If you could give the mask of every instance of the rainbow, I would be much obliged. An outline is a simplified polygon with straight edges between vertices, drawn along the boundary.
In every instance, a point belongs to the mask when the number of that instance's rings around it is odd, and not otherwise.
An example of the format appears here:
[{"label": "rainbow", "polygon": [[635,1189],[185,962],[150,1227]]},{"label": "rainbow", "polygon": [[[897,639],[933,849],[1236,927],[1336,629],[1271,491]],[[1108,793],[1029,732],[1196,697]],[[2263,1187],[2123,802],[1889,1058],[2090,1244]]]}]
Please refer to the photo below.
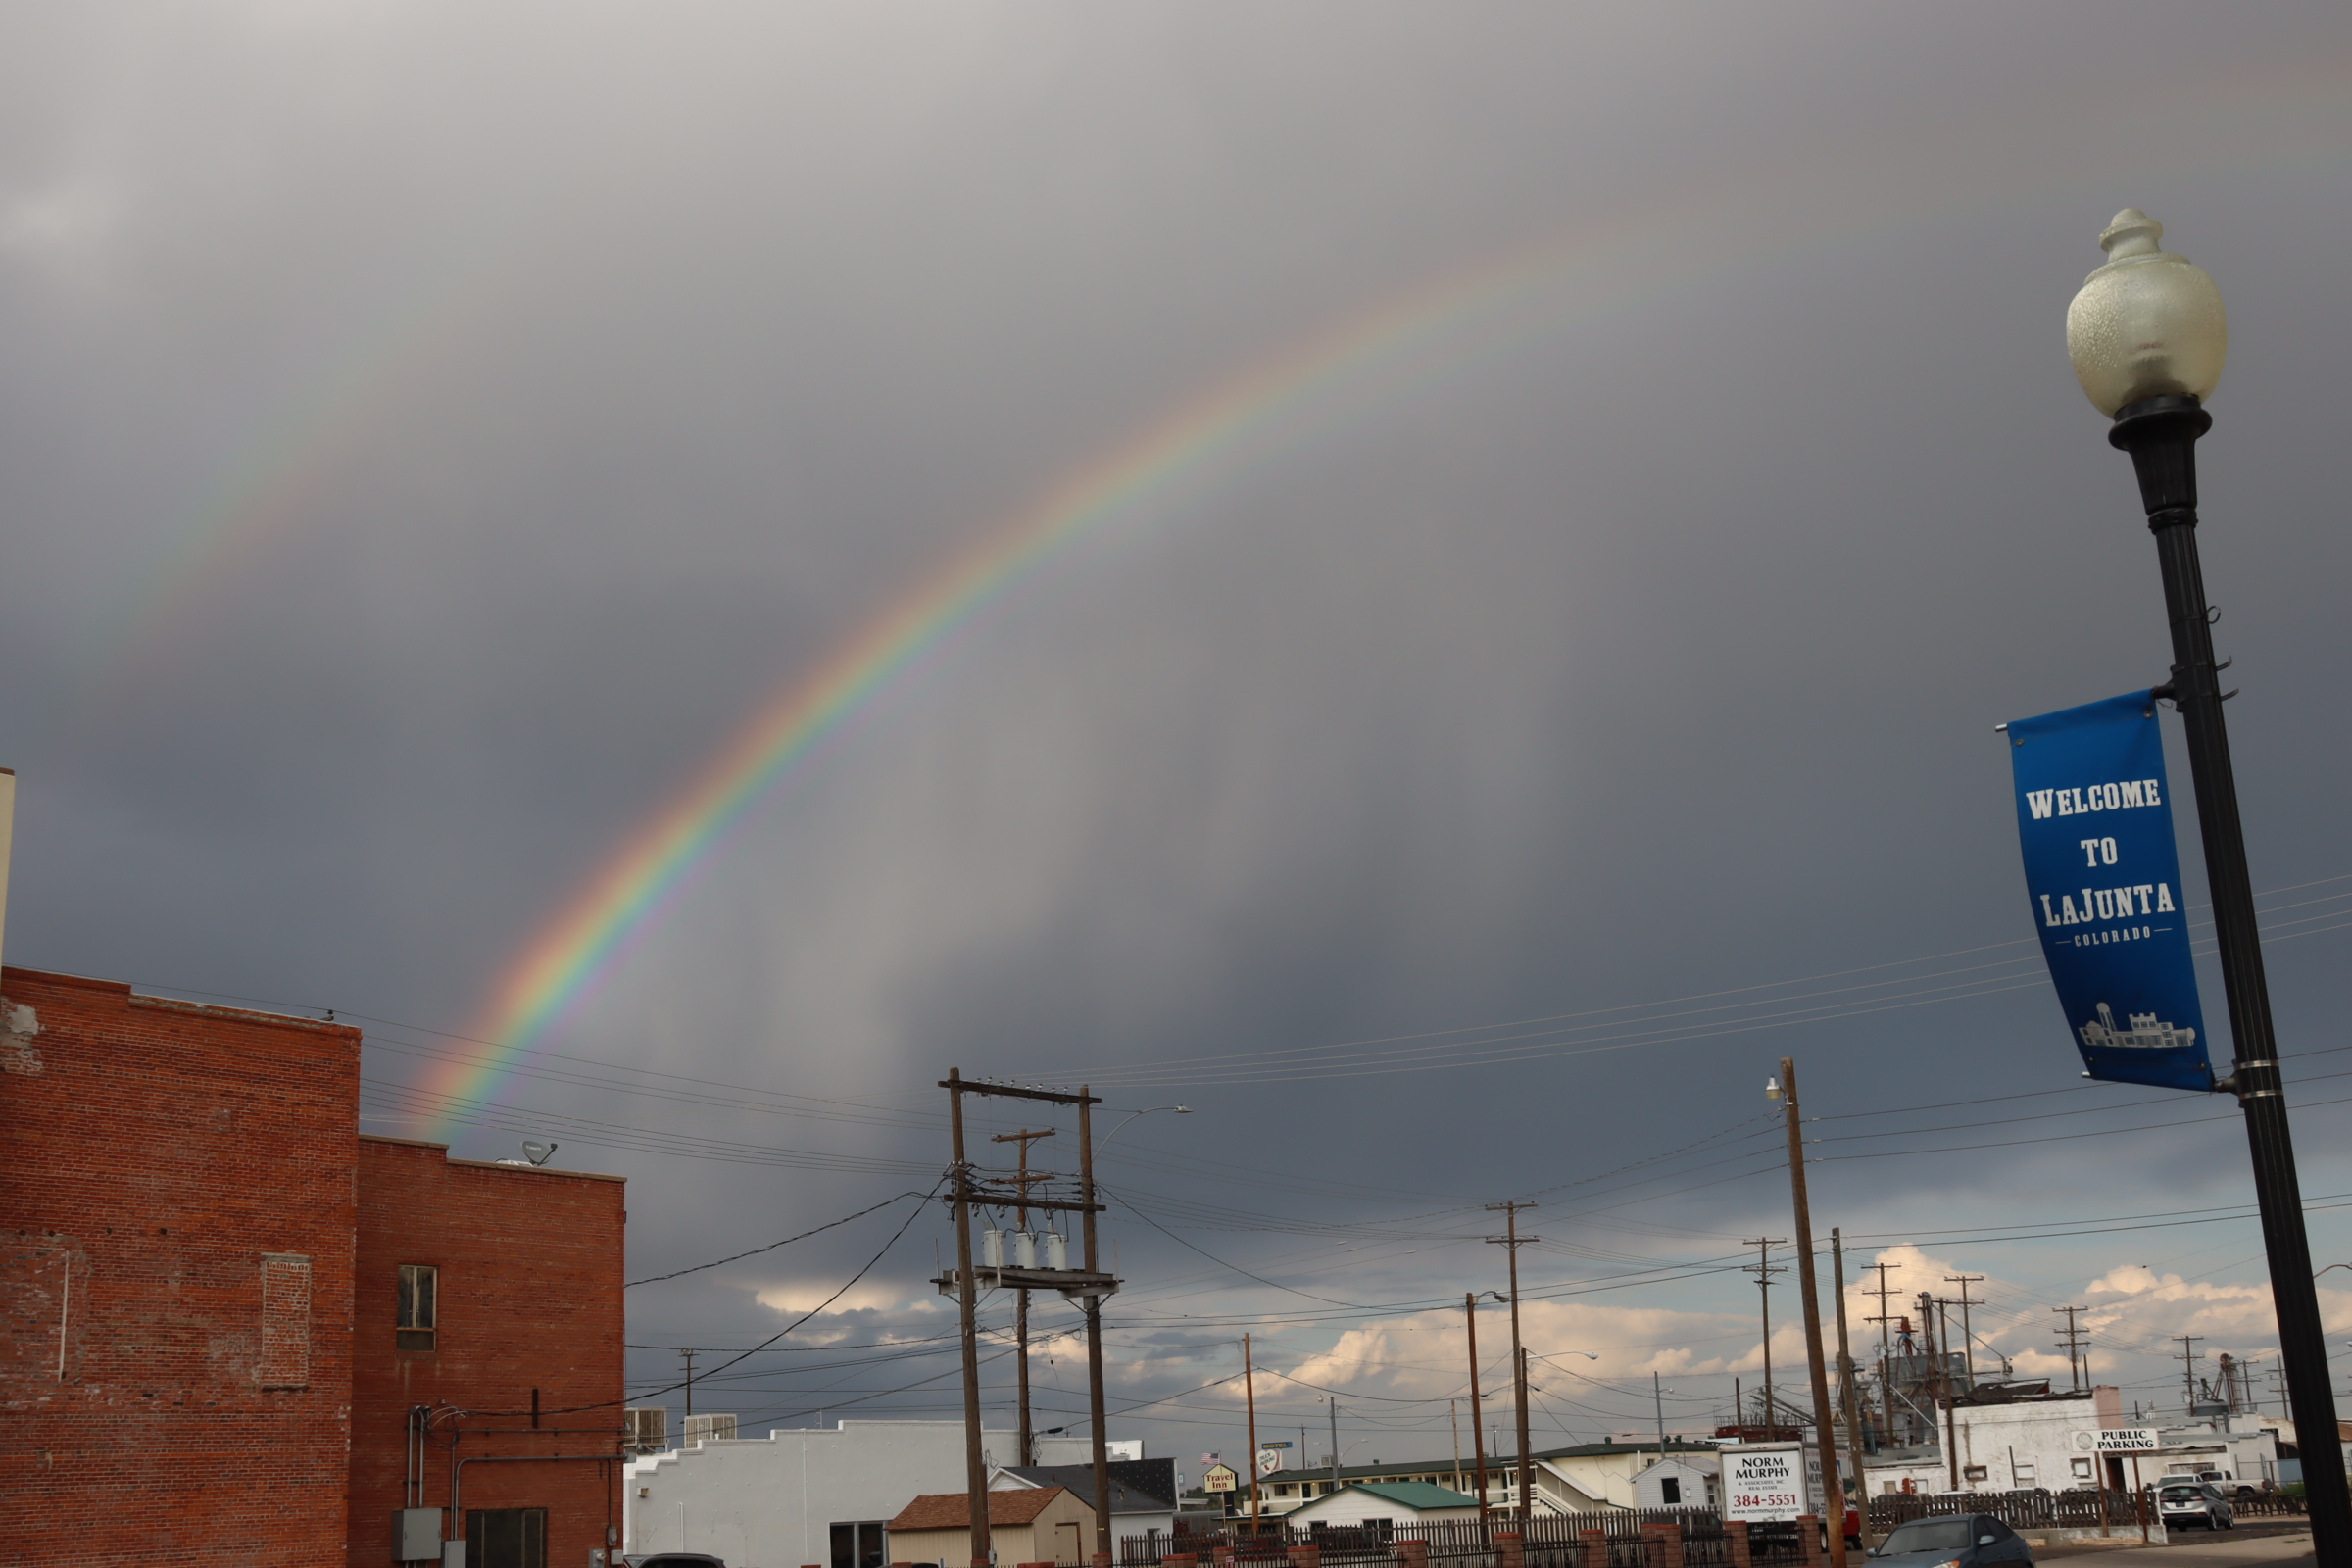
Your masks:
[{"label": "rainbow", "polygon": [[157,553],[116,614],[89,617],[97,656],[85,660],[90,700],[80,721],[97,722],[142,671],[159,645],[190,623],[203,605],[250,573],[253,563],[280,532],[305,515],[341,467],[408,405],[419,400],[459,361],[491,337],[488,329],[526,289],[540,257],[578,223],[569,207],[514,226],[482,251],[443,269],[376,322],[296,407],[297,413],[261,436],[242,459],[220,476],[170,544]]},{"label": "rainbow", "polygon": [[[861,708],[1059,545],[1204,466],[1250,433],[1328,388],[1359,379],[1478,316],[1530,292],[1571,262],[1598,266],[1611,238],[1649,237],[1656,225],[1638,221],[1611,232],[1546,242],[1499,262],[1489,260],[1334,324],[1181,405],[1055,483],[910,589],[762,706],[692,779],[639,826],[529,943],[504,975],[466,1037],[489,1045],[483,1054],[440,1066],[423,1087],[443,1106],[435,1126],[444,1135],[466,1102],[492,1099],[528,1051],[571,1012],[709,851]],[[1668,277],[1651,270],[1626,286],[1646,291],[1661,287]]]},{"label": "rainbow", "polygon": [[[1457,363],[1774,255],[1822,250],[1867,230],[2017,194],[2007,158],[1939,138],[1879,147],[1858,159],[1778,159],[1774,169],[1804,168],[1801,189],[1784,176],[1691,190],[1456,270],[1331,324],[1180,404],[1057,480],[884,606],[879,613],[761,705],[712,758],[629,834],[503,970],[468,1034],[480,1054],[437,1067],[426,1086],[444,1130],[471,1103],[490,1099],[543,1038],[572,1013],[717,844],[860,710],[1062,544],[1210,469],[1261,429],[1306,430],[1309,411],[1348,412],[1332,393],[1360,383],[1374,395],[1408,383],[1383,369]],[[218,487],[151,575],[102,686],[126,680],[146,651],[305,508],[304,503],[398,404],[486,334],[478,330],[590,203],[564,201],[492,256],[397,312],[309,402],[312,413],[274,432]],[[2310,57],[2198,86],[2203,119],[2239,122],[2247,113],[2271,116],[2278,134],[2254,159],[2266,169],[2309,160],[2333,171],[2344,154],[2339,57]],[[2012,158],[2031,155],[2042,185],[2065,176],[2046,151],[2115,120],[2116,105],[2084,103],[2058,124],[2006,122],[1995,134]],[[1850,192],[1891,184],[1908,192],[1900,203],[1819,221]],[[1786,210],[1803,198],[1818,208],[1810,230]],[[2075,162],[2101,163],[2089,147]]]},{"label": "rainbow", "polygon": [[[703,858],[856,712],[1056,547],[1202,469],[1261,427],[1305,428],[1299,415],[1322,394],[1373,378],[1383,368],[1467,362],[1485,350],[1520,346],[1555,329],[1761,262],[1814,252],[1914,218],[1927,203],[1944,212],[2015,196],[2015,181],[1995,182],[1959,147],[1937,182],[1916,166],[1903,172],[1928,183],[1926,198],[1809,227],[1786,210],[1791,193],[1730,185],[1676,197],[1449,273],[1340,321],[1177,406],[1115,447],[1065,475],[882,612],[757,711],[706,766],[630,836],[533,937],[502,976],[466,1038],[484,1044],[478,1055],[438,1066],[426,1086],[439,1105],[434,1134],[447,1137],[472,1103],[492,1100],[540,1040],[570,1015]],[[2292,127],[2280,163],[2316,152],[2332,164],[2343,152],[2341,125]],[[2264,80],[2289,106],[2333,89],[2331,75],[2307,64]],[[1894,168],[1897,150],[1881,149],[1860,168],[1825,169],[1808,188],[1816,197]],[[1413,353],[1443,339],[1456,351],[1447,359]]]}]

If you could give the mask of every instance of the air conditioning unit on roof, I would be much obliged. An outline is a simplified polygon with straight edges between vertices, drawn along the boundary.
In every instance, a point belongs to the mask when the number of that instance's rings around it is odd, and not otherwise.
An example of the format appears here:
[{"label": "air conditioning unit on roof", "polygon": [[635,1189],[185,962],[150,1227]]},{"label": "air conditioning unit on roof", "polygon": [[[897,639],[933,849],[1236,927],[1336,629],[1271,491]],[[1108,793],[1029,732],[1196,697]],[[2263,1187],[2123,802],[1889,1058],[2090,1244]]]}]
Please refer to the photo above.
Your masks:
[{"label": "air conditioning unit on roof", "polygon": [[732,1440],[738,1436],[738,1416],[732,1413],[712,1413],[687,1416],[684,1421],[683,1442],[686,1446],[691,1446],[706,1440]]},{"label": "air conditioning unit on roof", "polygon": [[629,1451],[641,1454],[662,1451],[666,1446],[666,1407],[624,1407],[623,1412],[623,1446]]}]

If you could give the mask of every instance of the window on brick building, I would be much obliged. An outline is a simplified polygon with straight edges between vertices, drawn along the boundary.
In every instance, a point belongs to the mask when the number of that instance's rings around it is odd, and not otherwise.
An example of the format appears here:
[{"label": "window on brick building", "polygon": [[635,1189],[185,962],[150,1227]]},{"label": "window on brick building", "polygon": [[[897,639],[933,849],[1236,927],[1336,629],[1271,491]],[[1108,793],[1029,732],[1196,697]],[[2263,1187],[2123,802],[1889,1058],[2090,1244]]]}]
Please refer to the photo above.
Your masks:
[{"label": "window on brick building", "polygon": [[546,1508],[519,1508],[466,1511],[467,1568],[546,1568]]},{"label": "window on brick building", "polygon": [[433,1350],[436,1347],[437,1313],[437,1267],[429,1265],[399,1264],[396,1332],[397,1348],[411,1350]]}]

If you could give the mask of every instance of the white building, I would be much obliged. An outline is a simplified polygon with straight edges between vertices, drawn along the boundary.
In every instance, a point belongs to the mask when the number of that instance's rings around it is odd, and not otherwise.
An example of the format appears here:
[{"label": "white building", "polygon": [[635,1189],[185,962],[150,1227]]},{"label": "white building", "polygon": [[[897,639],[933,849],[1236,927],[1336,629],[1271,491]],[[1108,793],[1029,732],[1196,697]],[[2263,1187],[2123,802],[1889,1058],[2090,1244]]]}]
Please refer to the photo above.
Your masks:
[{"label": "white building", "polygon": [[2126,1425],[2117,1388],[2100,1385],[2090,1390],[2030,1396],[2003,1403],[1960,1404],[1954,1414],[1962,1489],[1971,1491],[2060,1490],[2095,1484],[2095,1458],[2079,1444],[2076,1433]]},{"label": "white building", "polygon": [[1719,1506],[1722,1463],[1719,1456],[1670,1454],[1639,1472],[1631,1479],[1636,1507],[1644,1509]]},{"label": "white building", "polygon": [[[1609,1507],[1653,1506],[1637,1502],[1637,1476],[1666,1460],[1678,1458],[1697,1469],[1721,1475],[1717,1445],[1670,1438],[1662,1450],[1658,1442],[1588,1444],[1535,1454],[1535,1506],[1554,1514],[1587,1513]],[[1491,1494],[1496,1501],[1517,1504],[1514,1487]]]},{"label": "white building", "polygon": [[[1947,1417],[1955,1451],[1950,1457],[1939,1447],[1889,1453],[1865,1462],[1871,1494],[1903,1491],[1906,1480],[1916,1492],[1937,1493],[1952,1488],[1956,1471],[1958,1490],[1984,1492],[2046,1489],[2054,1492],[2096,1485],[2102,1465],[2091,1433],[2139,1425],[2123,1411],[2118,1389],[2099,1385],[2090,1390],[2034,1394],[1978,1403],[1961,1402]],[[2255,1488],[2278,1478],[2275,1421],[2259,1426],[2253,1417],[2239,1417],[2233,1430],[2203,1426],[2159,1428],[2160,1451],[2142,1457],[2136,1469],[2145,1483],[2175,1469],[2217,1468]],[[2128,1459],[2109,1454],[2104,1461],[2106,1485],[2120,1490],[2132,1486],[2133,1468]]]},{"label": "white building", "polygon": [[2279,1481],[2278,1418],[2242,1413],[2208,1424],[2159,1427],[2161,1451],[2140,1464],[2143,1474],[2151,1481],[2166,1473],[2220,1470],[2230,1491],[2242,1484],[2260,1489]]},{"label": "white building", "polygon": [[[842,1420],[831,1428],[772,1430],[761,1438],[718,1439],[631,1460],[623,1466],[623,1550],[630,1553],[669,1550],[708,1552],[732,1563],[781,1568],[816,1563],[831,1568],[867,1568],[886,1563],[884,1525],[919,1494],[962,1492],[966,1480],[963,1423],[953,1420]],[[983,1430],[983,1450],[992,1472],[1018,1456],[1016,1432]],[[1060,1464],[1087,1458],[1087,1440],[1050,1439],[1039,1442],[1040,1458]],[[1112,1446],[1140,1457],[1140,1442]]]},{"label": "white building", "polygon": [[[2092,1390],[2030,1394],[1979,1403],[1961,1402],[1948,1412],[1938,1408],[1939,1435],[1948,1430],[1954,1439],[1954,1453],[1948,1456],[1941,1446],[1889,1452],[1865,1459],[1866,1491],[1875,1495],[1911,1490],[1930,1494],[1952,1490],[1990,1492],[2044,1489],[2054,1492],[2095,1485],[2096,1458],[2079,1433],[2132,1425],[2123,1413],[2117,1388],[2099,1385]],[[2119,1478],[2110,1470],[2110,1485],[2129,1486],[2128,1470]]]}]

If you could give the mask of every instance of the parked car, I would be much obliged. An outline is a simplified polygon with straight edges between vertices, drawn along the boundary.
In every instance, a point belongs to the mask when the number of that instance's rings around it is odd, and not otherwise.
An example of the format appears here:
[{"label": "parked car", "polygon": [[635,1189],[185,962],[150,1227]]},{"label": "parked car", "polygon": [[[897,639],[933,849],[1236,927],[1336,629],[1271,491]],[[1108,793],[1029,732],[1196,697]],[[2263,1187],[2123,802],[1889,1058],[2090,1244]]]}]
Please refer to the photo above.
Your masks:
[{"label": "parked car", "polygon": [[2031,1565],[2034,1561],[2030,1544],[1995,1516],[1987,1514],[1962,1514],[1915,1519],[1898,1526],[1869,1556],[1887,1565],[1916,1565],[1920,1568],[1990,1568],[1994,1565]]},{"label": "parked car", "polygon": [[620,1560],[629,1568],[726,1568],[722,1560],[715,1555],[684,1552],[656,1552],[624,1555]]},{"label": "parked car", "polygon": [[2167,1529],[2194,1524],[2213,1530],[2233,1529],[2233,1510],[2230,1499],[2218,1484],[2211,1482],[2177,1482],[2159,1487],[2159,1515]]}]

